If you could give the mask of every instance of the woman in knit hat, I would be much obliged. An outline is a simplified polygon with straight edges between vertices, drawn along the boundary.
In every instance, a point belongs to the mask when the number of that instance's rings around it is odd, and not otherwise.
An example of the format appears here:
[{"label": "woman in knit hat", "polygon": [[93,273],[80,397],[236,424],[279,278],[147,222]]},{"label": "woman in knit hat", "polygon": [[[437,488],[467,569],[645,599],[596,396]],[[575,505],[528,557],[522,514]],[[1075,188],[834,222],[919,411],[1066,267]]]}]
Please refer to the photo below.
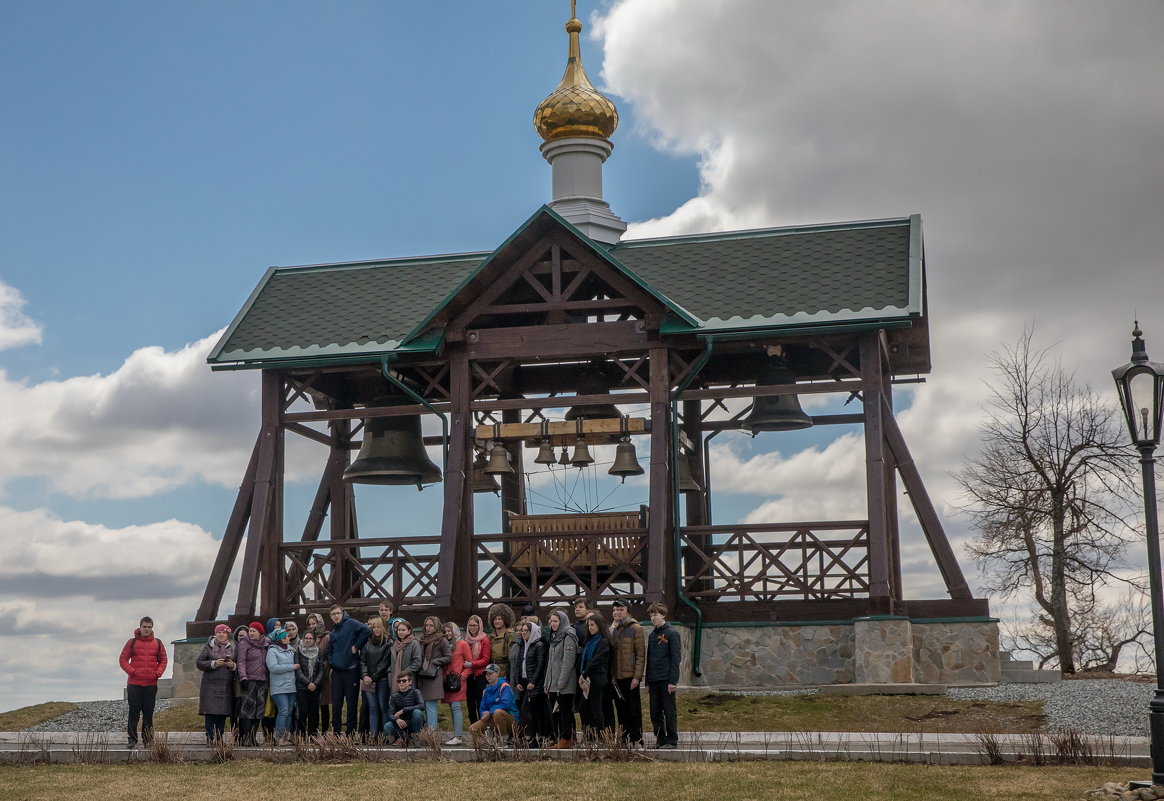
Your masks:
[{"label": "woman in knit hat", "polygon": [[267,698],[268,673],[265,660],[267,648],[270,644],[263,624],[257,621],[251,623],[248,628],[248,637],[237,644],[237,666],[242,692],[239,710],[239,734],[241,745],[256,745],[259,722],[263,716]]},{"label": "woman in knit hat", "polygon": [[208,746],[223,739],[226,718],[233,714],[233,682],[235,671],[235,644],[230,640],[231,631],[228,625],[220,624],[215,627],[214,636],[205,644],[196,660],[196,666],[203,674],[199,691],[199,714],[204,715],[205,729]]}]

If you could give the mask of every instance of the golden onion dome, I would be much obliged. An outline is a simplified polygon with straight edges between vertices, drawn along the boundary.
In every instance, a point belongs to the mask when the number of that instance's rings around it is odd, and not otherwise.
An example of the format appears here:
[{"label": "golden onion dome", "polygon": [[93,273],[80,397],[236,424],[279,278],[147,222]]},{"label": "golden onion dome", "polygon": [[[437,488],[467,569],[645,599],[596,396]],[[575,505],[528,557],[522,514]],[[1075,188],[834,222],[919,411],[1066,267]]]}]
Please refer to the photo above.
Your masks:
[{"label": "golden onion dome", "polygon": [[618,126],[618,114],[615,105],[592,86],[584,70],[580,54],[579,35],[582,29],[581,21],[572,16],[566,24],[566,30],[569,36],[568,60],[564,75],[557,88],[536,107],[533,120],[537,133],[546,141],[570,137],[609,138]]}]

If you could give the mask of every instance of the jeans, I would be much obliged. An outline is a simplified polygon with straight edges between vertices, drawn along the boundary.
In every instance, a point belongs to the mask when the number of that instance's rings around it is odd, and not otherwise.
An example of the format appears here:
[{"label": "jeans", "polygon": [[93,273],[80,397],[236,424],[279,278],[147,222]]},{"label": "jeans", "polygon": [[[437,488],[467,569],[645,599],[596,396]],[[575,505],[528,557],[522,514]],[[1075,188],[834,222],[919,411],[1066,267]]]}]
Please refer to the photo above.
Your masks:
[{"label": "jeans", "polygon": [[667,692],[668,681],[649,681],[648,686],[650,709],[650,716],[654,730],[657,745],[669,744],[678,745],[676,698],[676,693]]},{"label": "jeans", "polygon": [[454,738],[461,738],[463,734],[463,717],[462,702],[449,702],[450,710],[450,714],[452,719]]},{"label": "jeans", "polygon": [[222,741],[225,728],[226,715],[212,715],[208,714],[204,716],[205,722],[205,733],[208,741]]},{"label": "jeans", "polygon": [[419,732],[423,725],[423,716],[420,710],[418,709],[413,711],[410,715],[406,715],[402,718],[407,721],[407,726],[404,730],[398,726],[396,722],[397,718],[389,718],[384,725],[383,730],[384,735],[392,740],[403,738],[407,739]]},{"label": "jeans", "polygon": [[388,707],[392,692],[391,678],[375,681],[372,692],[363,691],[364,702],[368,710],[369,730],[373,735],[381,733],[387,720]]},{"label": "jeans", "polygon": [[127,698],[129,706],[127,730],[129,740],[136,743],[138,739],[137,732],[139,717],[141,721],[141,733],[143,742],[148,744],[152,741],[153,727],[153,715],[156,703],[157,685],[144,686],[129,684],[127,688]]},{"label": "jeans", "polygon": [[287,737],[291,723],[291,711],[295,701],[295,693],[276,693],[271,696],[277,711],[274,730],[276,739],[281,740]]},{"label": "jeans", "polygon": [[355,735],[357,731],[357,707],[359,696],[359,669],[354,667],[346,670],[333,668],[331,678],[331,706],[332,728],[337,735],[344,733],[341,725],[344,715],[344,705],[346,702],[346,722],[348,735]]},{"label": "jeans", "polygon": [[436,731],[438,727],[438,711],[440,701],[436,700],[425,700],[425,725],[432,730]]}]

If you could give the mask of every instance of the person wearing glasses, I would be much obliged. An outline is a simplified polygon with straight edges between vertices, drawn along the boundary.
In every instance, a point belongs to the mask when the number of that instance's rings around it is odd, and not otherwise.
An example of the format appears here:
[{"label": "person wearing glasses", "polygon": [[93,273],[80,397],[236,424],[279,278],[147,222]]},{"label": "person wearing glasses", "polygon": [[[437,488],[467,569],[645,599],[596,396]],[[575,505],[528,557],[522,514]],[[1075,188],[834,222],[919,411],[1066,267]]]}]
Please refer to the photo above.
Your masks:
[{"label": "person wearing glasses", "polygon": [[424,700],[419,691],[413,687],[411,675],[407,673],[397,675],[396,688],[388,703],[387,718],[383,728],[384,736],[399,746],[407,746],[424,725]]}]

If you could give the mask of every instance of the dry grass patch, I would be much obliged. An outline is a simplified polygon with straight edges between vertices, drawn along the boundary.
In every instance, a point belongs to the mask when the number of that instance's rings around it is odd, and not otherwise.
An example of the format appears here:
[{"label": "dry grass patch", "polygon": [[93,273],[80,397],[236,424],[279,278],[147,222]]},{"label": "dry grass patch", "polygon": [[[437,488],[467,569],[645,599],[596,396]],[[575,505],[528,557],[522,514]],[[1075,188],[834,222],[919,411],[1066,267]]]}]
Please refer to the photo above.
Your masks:
[{"label": "dry grass patch", "polygon": [[66,702],[49,702],[0,713],[0,731],[11,732],[21,731],[73,711],[77,708],[75,704]]},{"label": "dry grass patch", "polygon": [[1098,768],[952,767],[866,763],[796,763],[786,762],[709,764],[675,763],[536,764],[526,768],[509,763],[487,764],[426,763],[413,766],[393,766],[365,763],[315,765],[291,764],[280,766],[277,781],[254,781],[268,768],[260,763],[243,761],[217,765],[156,765],[0,767],[0,796],[8,801],[36,801],[65,798],[81,801],[107,801],[112,797],[150,801],[168,797],[220,801],[225,789],[232,795],[244,785],[248,801],[285,801],[289,787],[326,788],[328,796],[354,801],[417,797],[439,787],[440,796],[475,797],[487,786],[491,801],[575,801],[581,798],[619,799],[675,799],[679,801],[750,801],[801,801],[806,798],[860,798],[864,801],[898,801],[902,798],[924,798],[928,801],[983,801],[1004,797],[1011,801],[1081,798],[1084,791],[1143,771]]},{"label": "dry grass patch", "polygon": [[681,729],[689,731],[902,732],[1023,733],[1045,730],[1046,720],[1041,701],[1005,703],[999,702],[956,700],[943,696],[851,696],[815,694],[791,696],[746,696],[727,694],[689,692],[680,695],[678,704]]},{"label": "dry grass patch", "polygon": [[185,702],[187,703],[176,704],[164,710],[156,712],[154,718],[154,728],[158,731],[181,732],[201,732],[205,731],[204,717],[197,713],[197,702]]}]

